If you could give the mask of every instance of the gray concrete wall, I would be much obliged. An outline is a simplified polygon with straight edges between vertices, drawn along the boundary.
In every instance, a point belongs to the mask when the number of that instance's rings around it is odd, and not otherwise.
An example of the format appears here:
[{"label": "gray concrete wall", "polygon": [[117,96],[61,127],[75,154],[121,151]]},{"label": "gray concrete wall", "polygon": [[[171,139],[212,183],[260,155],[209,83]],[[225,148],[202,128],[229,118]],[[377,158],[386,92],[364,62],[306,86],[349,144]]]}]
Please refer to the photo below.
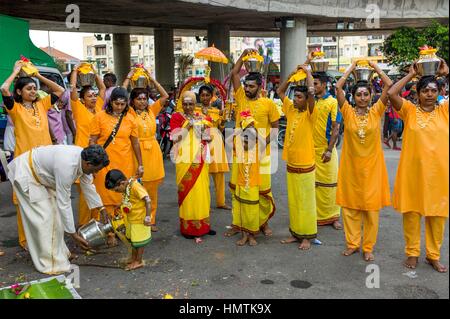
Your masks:
[{"label": "gray concrete wall", "polygon": [[[277,12],[285,14],[295,14],[324,16],[328,17],[355,18],[365,19],[368,15],[365,8],[370,4],[376,4],[380,9],[380,18],[449,18],[449,0],[220,0],[221,7],[232,7],[242,9],[253,10],[261,12]],[[185,2],[215,6],[219,6],[219,2],[211,0],[181,0]]]}]

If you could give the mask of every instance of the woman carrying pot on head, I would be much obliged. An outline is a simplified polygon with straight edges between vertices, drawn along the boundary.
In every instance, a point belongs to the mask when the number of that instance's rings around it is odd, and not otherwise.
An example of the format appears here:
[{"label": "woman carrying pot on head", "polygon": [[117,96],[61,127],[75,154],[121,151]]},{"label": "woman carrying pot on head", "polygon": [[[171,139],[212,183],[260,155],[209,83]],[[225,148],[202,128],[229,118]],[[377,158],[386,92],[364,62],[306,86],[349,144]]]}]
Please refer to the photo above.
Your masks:
[{"label": "woman carrying pot on head", "polygon": [[[122,200],[122,195],[106,189],[105,184],[105,178],[108,171],[112,169],[120,169],[128,178],[134,175],[138,178],[143,177],[144,170],[138,136],[138,127],[135,116],[129,112],[128,99],[128,93],[123,87],[118,87],[113,90],[111,94],[110,100],[105,110],[96,113],[91,123],[90,130],[90,145],[97,144],[102,145],[108,155],[110,162],[109,166],[98,172],[94,180],[97,191],[100,195],[109,215],[113,216],[115,208],[121,204]],[[114,233],[108,239],[108,243],[111,247],[117,244]],[[138,166],[136,169],[135,158],[137,159]]]},{"label": "woman carrying pot on head", "polygon": [[[422,76],[417,84],[418,102],[417,105],[399,96],[403,87],[415,77],[417,72],[417,65],[413,63],[408,74],[398,82],[388,91],[389,98],[393,106],[404,122],[403,144],[393,194],[393,207],[403,215],[403,226],[405,242],[405,252],[408,258],[403,262],[406,267],[415,269],[420,255],[421,227],[421,217],[425,217],[426,260],[437,272],[447,272],[447,268],[440,263],[440,249],[444,239],[445,225],[449,212],[449,118],[448,101],[441,105],[437,103],[439,92],[438,83],[435,76]],[[437,75],[448,76],[449,70],[445,61],[441,59],[441,64]]]},{"label": "woman carrying pot on head", "polygon": [[[151,76],[147,70],[145,70],[149,80],[156,88],[160,95],[159,99],[149,106],[149,92],[148,88],[133,88],[130,95],[130,105],[136,116],[136,120],[138,127],[138,135],[142,157],[142,162],[144,166],[144,173],[142,177],[142,182],[148,193],[151,201],[151,231],[158,231],[156,224],[156,214],[158,199],[158,188],[163,181],[165,175],[162,152],[156,139],[156,117],[166,103],[169,96],[163,87],[154,79]],[[127,88],[134,73],[132,69],[123,83],[123,87]]]},{"label": "woman carrying pot on head", "polygon": [[[19,74],[22,68],[25,64],[20,60],[15,63],[12,73],[1,86],[1,91],[6,109],[14,125],[14,132],[16,141],[14,155],[16,157],[38,146],[52,145],[52,141],[49,132],[49,127],[47,113],[58,100],[64,92],[64,88],[52,81],[47,79],[38,72],[33,76],[50,89],[52,93],[41,99],[38,98],[37,89],[37,84],[33,78],[29,77],[19,77],[14,84],[14,89],[12,93],[9,90],[12,83]],[[13,200],[16,207],[19,238],[19,243],[22,248],[26,249],[26,240],[17,199],[13,193]]]},{"label": "woman carrying pot on head", "polygon": [[214,182],[216,195],[216,207],[220,209],[231,210],[231,208],[225,202],[225,172],[229,172],[228,162],[227,161],[222,132],[223,128],[223,121],[222,112],[211,105],[213,94],[213,90],[211,86],[205,85],[200,87],[199,91],[200,105],[196,110],[202,112],[205,116],[209,116],[212,120],[213,127],[211,130],[211,134],[212,140],[210,145],[211,147],[211,162],[209,165],[209,173],[212,177]]},{"label": "woman carrying pot on head", "polygon": [[191,91],[185,91],[181,97],[183,110],[173,114],[170,123],[172,138],[174,145],[172,149],[173,155],[176,165],[176,181],[178,188],[178,198],[180,225],[180,232],[184,237],[200,241],[200,237],[208,234],[215,235],[215,231],[210,229],[210,201],[208,164],[209,160],[209,151],[208,144],[211,140],[209,133],[209,129],[212,125],[210,118],[205,116],[201,113],[195,111],[196,99],[195,93]]},{"label": "woman carrying pot on head", "polygon": [[[377,240],[379,217],[379,211],[385,206],[390,205],[390,192],[387,172],[381,142],[381,119],[384,115],[388,99],[387,91],[393,83],[375,62],[369,61],[369,65],[381,78],[384,85],[382,95],[376,103],[371,106],[372,96],[372,89],[368,81],[359,81],[353,86],[352,95],[355,102],[354,108],[346,100],[343,87],[347,78],[358,65],[355,61],[339,80],[336,85],[338,103],[345,123],[344,134],[344,139],[338,175],[338,182],[336,198],[336,203],[341,206],[347,247],[343,252],[344,257],[359,251],[361,244],[361,227],[363,223],[363,239],[362,246],[364,261],[374,261],[373,249]],[[370,69],[366,67],[368,73]]]},{"label": "woman carrying pot on head", "polygon": [[[101,111],[104,101],[106,88],[97,72],[95,72],[95,80],[98,90],[98,94],[96,93],[91,85],[83,86],[79,94],[77,91],[77,78],[80,72],[79,69],[80,65],[77,65],[70,75],[70,84],[71,94],[70,94],[73,118],[76,126],[75,140],[74,144],[83,148],[87,147],[89,144],[90,130],[90,124],[96,114]],[[79,197],[79,225],[82,226],[88,223],[93,218],[98,220],[99,216],[98,212],[91,212],[88,207],[85,199],[82,193],[78,183],[77,184],[80,196]]]}]

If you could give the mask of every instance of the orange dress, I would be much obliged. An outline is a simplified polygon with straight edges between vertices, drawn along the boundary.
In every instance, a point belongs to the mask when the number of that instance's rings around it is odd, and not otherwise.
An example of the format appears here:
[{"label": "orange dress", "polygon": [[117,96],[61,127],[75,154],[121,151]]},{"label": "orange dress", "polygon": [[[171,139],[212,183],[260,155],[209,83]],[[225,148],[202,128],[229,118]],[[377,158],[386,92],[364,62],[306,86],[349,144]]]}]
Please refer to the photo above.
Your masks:
[{"label": "orange dress", "polygon": [[[338,175],[338,182],[336,198],[336,203],[340,206],[356,210],[371,211],[379,211],[382,207],[390,205],[390,192],[387,171],[381,144],[381,119],[384,113],[386,107],[380,100],[369,109],[367,120],[367,124],[365,129],[360,122],[361,117],[357,117],[353,108],[347,102],[340,108],[345,122],[344,140]],[[362,134],[357,133],[361,131],[365,131],[365,138],[361,139]],[[363,145],[360,141],[365,140]]]},{"label": "orange dress", "polygon": [[422,112],[416,105],[404,99],[401,109],[398,113],[404,122],[403,144],[393,194],[393,207],[401,213],[416,212],[424,216],[432,216],[449,217],[449,114],[448,101],[441,105],[436,107],[434,111],[430,113]]},{"label": "orange dress", "polygon": [[[110,162],[109,166],[104,168],[96,174],[94,181],[97,190],[105,206],[116,205],[120,205],[122,198],[121,194],[105,189],[105,178],[108,171],[112,169],[119,169],[128,177],[133,176],[136,171],[136,167],[134,159],[134,154],[130,138],[131,136],[138,137],[138,130],[135,116],[129,112],[123,119],[115,138],[106,149]],[[91,123],[90,135],[99,135],[97,144],[102,145],[106,142],[117,122],[118,118],[106,113],[106,111],[101,111],[95,115]]]},{"label": "orange dress", "polygon": [[[83,148],[89,146],[90,128],[90,124],[95,114],[89,111],[86,107],[80,100],[74,101],[72,99],[72,106],[73,118],[75,122],[76,126],[76,130],[75,145],[79,146]],[[101,97],[97,97],[95,108],[95,113],[101,112],[104,102]]]},{"label": "orange dress", "polygon": [[51,95],[47,95],[47,96],[35,103],[35,110],[30,110],[26,108],[20,103],[14,102],[14,105],[12,109],[7,111],[11,118],[14,124],[14,129],[16,141],[14,156],[14,158],[33,148],[39,146],[52,145],[51,136],[50,138],[47,114],[48,110],[52,108]]},{"label": "orange dress", "polygon": [[[162,153],[159,145],[156,139],[156,117],[162,107],[160,101],[158,100],[149,107],[147,111],[140,114],[139,115],[133,111],[131,111],[135,114],[138,128],[138,133],[142,157],[142,161],[144,166],[144,174],[142,178],[142,182],[147,182],[156,181],[164,178],[165,174]],[[138,166],[135,158],[135,165]]]}]

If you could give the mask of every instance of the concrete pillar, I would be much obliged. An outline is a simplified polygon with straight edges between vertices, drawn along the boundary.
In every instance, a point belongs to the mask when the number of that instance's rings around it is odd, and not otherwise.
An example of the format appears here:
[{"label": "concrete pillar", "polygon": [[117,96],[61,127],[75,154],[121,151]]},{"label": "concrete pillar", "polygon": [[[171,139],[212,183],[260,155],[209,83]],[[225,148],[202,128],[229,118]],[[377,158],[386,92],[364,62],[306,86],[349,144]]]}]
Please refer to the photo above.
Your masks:
[{"label": "concrete pillar", "polygon": [[281,65],[281,81],[285,80],[290,73],[300,64],[304,63],[306,59],[307,55],[307,23],[305,19],[295,18],[295,26],[291,28],[282,27],[280,34]]},{"label": "concrete pillar", "polygon": [[[214,44],[215,47],[221,51],[229,58],[230,52],[230,29],[229,25],[219,24],[209,24],[208,27],[207,37],[208,39],[208,46],[212,46]],[[211,73],[211,77],[218,80],[223,81],[227,74],[228,69],[227,65],[218,63],[210,62],[209,65],[212,69]]]},{"label": "concrete pillar", "polygon": [[166,90],[170,90],[171,88],[175,86],[175,69],[174,46],[174,36],[173,29],[155,29],[154,32],[155,63],[155,76],[157,80]]},{"label": "concrete pillar", "polygon": [[126,77],[130,69],[131,64],[130,57],[131,53],[130,52],[130,34],[113,34],[113,46],[114,68],[114,72],[116,75],[118,80],[118,84],[122,82]]}]

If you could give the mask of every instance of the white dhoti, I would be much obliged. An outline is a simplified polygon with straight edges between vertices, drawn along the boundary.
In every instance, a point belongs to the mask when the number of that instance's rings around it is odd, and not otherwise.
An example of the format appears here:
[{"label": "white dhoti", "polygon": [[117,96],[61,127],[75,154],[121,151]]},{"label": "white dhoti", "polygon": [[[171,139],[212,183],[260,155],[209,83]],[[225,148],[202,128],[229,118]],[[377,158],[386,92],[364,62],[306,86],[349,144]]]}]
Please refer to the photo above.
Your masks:
[{"label": "white dhoti", "polygon": [[39,184],[34,177],[30,167],[28,153],[27,151],[26,156],[20,156],[8,166],[9,170],[8,175],[18,199],[23,225],[27,240],[28,249],[35,267],[40,272],[51,275],[69,271],[70,265],[68,258],[70,254],[64,240],[64,226],[56,204],[56,191]]}]

